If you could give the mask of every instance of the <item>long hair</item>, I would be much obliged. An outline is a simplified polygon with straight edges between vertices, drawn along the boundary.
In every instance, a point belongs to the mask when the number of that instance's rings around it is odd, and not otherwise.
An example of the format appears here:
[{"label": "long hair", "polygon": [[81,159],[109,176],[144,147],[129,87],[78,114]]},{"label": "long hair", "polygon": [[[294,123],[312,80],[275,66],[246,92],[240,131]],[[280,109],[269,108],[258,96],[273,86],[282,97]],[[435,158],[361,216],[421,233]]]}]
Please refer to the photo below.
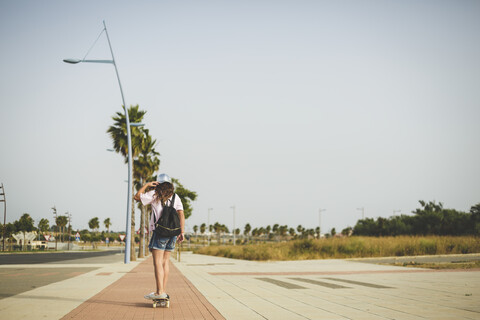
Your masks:
[{"label": "long hair", "polygon": [[155,191],[155,200],[161,201],[162,204],[165,205],[166,201],[172,196],[174,192],[174,185],[168,182],[164,182],[156,186]]}]

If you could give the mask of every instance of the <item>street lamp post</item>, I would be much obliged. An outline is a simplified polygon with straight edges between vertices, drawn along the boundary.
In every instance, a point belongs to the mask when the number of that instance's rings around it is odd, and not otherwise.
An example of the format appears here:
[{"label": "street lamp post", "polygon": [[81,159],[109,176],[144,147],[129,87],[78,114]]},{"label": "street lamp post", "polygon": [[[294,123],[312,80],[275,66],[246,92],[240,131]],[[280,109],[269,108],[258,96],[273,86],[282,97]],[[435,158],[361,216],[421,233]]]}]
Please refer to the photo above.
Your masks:
[{"label": "street lamp post", "polygon": [[236,245],[235,224],[235,206],[230,207],[233,209],[233,243],[234,247]]},{"label": "street lamp post", "polygon": [[210,229],[210,213],[212,209],[213,211],[213,208],[208,208],[208,221],[207,219],[208,225],[208,230],[207,228],[208,234],[208,240],[207,242],[210,247],[210,232],[211,234]]},{"label": "street lamp post", "polygon": [[131,239],[131,227],[132,223],[131,218],[132,184],[133,176],[132,178],[133,171],[132,156],[131,133],[130,123],[129,118],[127,106],[125,102],[123,91],[117,67],[114,56],[105,21],[103,21],[104,29],[108,42],[112,58],[112,60],[95,60],[63,59],[64,62],[72,64],[76,64],[81,62],[94,63],[102,63],[113,64],[115,69],[116,74],[119,86],[126,119],[127,138],[128,150],[128,187],[126,223],[126,233],[125,252],[124,263],[126,264],[130,263]]},{"label": "street lamp post", "polygon": [[5,190],[3,184],[3,182],[0,187],[1,191],[0,196],[3,196],[3,199],[0,199],[0,202],[4,202],[4,217],[3,232],[3,236],[2,234],[3,240],[3,246],[2,251],[5,251],[5,244],[6,226],[6,201]]},{"label": "street lamp post", "polygon": [[360,207],[362,208],[357,208],[357,210],[361,210],[362,212],[362,220],[364,220],[364,210],[365,212],[364,207]]},{"label": "street lamp post", "polygon": [[318,237],[320,240],[321,230],[321,213],[322,211],[326,211],[326,209],[319,209],[319,233]]},{"label": "street lamp post", "polygon": [[71,243],[70,233],[71,221],[72,215],[68,212],[66,212],[68,219],[68,226],[67,230],[68,236],[68,249],[66,250],[70,250],[70,241]]}]

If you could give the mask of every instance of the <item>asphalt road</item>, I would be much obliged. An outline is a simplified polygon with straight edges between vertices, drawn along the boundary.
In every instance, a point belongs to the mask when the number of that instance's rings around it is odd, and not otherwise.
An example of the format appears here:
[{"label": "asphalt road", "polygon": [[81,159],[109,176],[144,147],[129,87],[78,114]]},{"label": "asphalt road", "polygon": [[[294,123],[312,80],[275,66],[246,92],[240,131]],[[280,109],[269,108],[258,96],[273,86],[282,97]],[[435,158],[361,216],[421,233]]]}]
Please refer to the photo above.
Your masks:
[{"label": "asphalt road", "polygon": [[[120,253],[120,250],[109,250],[107,251],[77,252],[57,252],[35,253],[26,253],[4,254],[0,254],[0,265],[27,264],[59,263],[65,263],[70,260],[82,260],[88,258],[93,258],[106,257],[116,255]],[[76,263],[82,263],[81,261],[76,261]],[[89,263],[84,261],[83,263]]]},{"label": "asphalt road", "polygon": [[[122,263],[124,256],[119,250],[113,250],[111,251],[85,252],[71,252],[31,253],[0,254],[0,299],[8,297],[56,282],[61,281],[98,269],[106,264],[115,263]],[[80,265],[88,265],[88,266],[83,267]]]},{"label": "asphalt road", "polygon": [[40,287],[56,282],[64,280],[97,269],[93,267],[53,268],[17,268],[19,267],[12,268],[8,267],[4,268],[0,268],[0,299],[1,299],[34,289]]}]

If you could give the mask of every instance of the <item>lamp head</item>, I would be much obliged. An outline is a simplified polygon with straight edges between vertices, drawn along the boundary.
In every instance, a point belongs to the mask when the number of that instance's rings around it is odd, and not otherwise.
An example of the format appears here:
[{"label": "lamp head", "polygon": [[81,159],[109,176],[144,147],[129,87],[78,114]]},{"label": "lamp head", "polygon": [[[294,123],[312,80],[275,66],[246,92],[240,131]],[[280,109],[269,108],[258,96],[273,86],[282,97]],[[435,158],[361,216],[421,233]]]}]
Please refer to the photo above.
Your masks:
[{"label": "lamp head", "polygon": [[77,59],[65,59],[63,60],[65,63],[76,64],[82,61],[83,60]]}]

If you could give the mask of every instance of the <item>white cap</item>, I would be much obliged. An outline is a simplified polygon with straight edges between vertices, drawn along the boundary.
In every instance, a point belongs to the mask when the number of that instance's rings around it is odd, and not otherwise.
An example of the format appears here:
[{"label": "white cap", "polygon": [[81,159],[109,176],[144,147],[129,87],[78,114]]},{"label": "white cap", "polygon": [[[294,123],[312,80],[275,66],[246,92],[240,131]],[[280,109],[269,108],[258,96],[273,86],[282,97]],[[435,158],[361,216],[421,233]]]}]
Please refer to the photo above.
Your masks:
[{"label": "white cap", "polygon": [[157,181],[160,183],[167,182],[172,183],[172,182],[171,178],[166,174],[164,173],[157,175]]}]

